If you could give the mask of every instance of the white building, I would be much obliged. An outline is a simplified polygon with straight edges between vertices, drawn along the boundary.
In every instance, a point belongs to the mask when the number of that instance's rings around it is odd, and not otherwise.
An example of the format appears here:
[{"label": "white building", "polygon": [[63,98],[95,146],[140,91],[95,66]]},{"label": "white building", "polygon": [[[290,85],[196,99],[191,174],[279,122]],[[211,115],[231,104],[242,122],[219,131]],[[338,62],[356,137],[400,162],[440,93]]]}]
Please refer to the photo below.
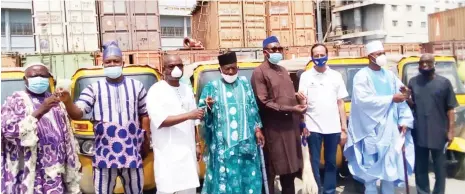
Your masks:
[{"label": "white building", "polygon": [[175,50],[183,47],[183,38],[191,36],[191,18],[190,14],[192,7],[196,4],[195,0],[159,0],[160,21],[161,33],[161,45],[163,50]]},{"label": "white building", "polygon": [[33,32],[32,17],[31,12],[32,4],[31,0],[1,0],[1,51],[4,52],[34,53],[34,41]]},{"label": "white building", "polygon": [[380,40],[386,43],[401,43],[410,42],[414,43],[421,42],[428,42],[428,14],[454,8],[465,5],[465,0],[368,0],[348,1],[336,0],[335,5],[332,11],[332,30],[329,39],[336,40],[340,40],[354,44],[363,44],[373,40]]}]

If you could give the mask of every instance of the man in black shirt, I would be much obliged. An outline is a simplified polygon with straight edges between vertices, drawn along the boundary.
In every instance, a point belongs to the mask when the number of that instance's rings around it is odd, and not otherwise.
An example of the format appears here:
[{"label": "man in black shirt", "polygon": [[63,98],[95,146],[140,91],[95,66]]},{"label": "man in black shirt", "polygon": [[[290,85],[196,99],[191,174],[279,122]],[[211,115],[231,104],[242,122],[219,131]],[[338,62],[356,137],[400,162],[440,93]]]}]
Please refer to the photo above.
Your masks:
[{"label": "man in black shirt", "polygon": [[415,146],[415,174],[417,190],[419,194],[431,194],[430,190],[428,174],[429,154],[431,151],[433,162],[436,182],[435,182],[433,194],[445,194],[446,164],[446,154],[445,156],[446,147],[452,140],[454,136],[455,121],[454,108],[458,106],[454,91],[451,82],[445,77],[435,74],[435,62],[433,54],[425,54],[421,56],[419,63],[419,71],[421,74],[412,78],[409,82],[408,86],[411,93],[411,98],[407,101],[412,108],[415,120],[414,125],[413,135]]}]

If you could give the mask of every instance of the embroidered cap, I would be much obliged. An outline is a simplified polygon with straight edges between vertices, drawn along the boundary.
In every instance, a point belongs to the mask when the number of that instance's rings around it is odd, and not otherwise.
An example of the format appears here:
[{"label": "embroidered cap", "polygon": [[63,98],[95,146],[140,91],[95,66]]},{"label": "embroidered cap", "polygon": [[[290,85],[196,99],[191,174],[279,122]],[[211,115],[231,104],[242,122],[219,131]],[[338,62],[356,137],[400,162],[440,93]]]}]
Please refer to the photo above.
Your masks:
[{"label": "embroidered cap", "polygon": [[237,62],[237,60],[236,53],[234,52],[228,52],[224,54],[218,56],[219,65],[222,66],[232,64]]},{"label": "embroidered cap", "polygon": [[379,51],[383,51],[384,49],[383,45],[381,41],[373,41],[369,42],[369,43],[365,45],[366,49],[366,51],[367,55],[368,55],[375,52]]},{"label": "embroidered cap", "polygon": [[263,41],[263,48],[266,48],[267,45],[271,43],[279,43],[279,41],[277,37],[275,36],[271,36],[267,38]]},{"label": "embroidered cap", "polygon": [[117,41],[112,41],[105,43],[103,46],[103,59],[105,59],[110,56],[117,56],[122,57],[122,52],[118,46],[118,45]]}]

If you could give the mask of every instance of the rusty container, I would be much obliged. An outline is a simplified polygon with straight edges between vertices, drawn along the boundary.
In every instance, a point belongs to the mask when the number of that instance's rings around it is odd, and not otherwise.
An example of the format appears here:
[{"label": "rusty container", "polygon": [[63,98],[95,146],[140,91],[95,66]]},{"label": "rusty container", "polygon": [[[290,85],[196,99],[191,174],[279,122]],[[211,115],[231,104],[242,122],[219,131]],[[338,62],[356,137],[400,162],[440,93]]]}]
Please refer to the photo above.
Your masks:
[{"label": "rusty container", "polygon": [[2,58],[1,63],[2,68],[15,67],[20,67],[21,65],[21,58],[19,54],[17,53],[4,53],[6,54],[2,54]]},{"label": "rusty container", "polygon": [[192,13],[192,36],[193,38],[202,42],[206,49],[238,48],[247,47],[261,47],[262,41],[266,36],[265,7],[265,1],[255,0],[221,0],[217,1],[198,1],[196,6]]},{"label": "rusty container", "polygon": [[158,1],[149,0],[125,1],[103,0],[98,2],[98,9],[100,32],[100,38],[102,43],[114,40],[118,41],[119,47],[124,51],[136,51],[159,50],[161,49],[160,28]]},{"label": "rusty container", "polygon": [[305,46],[314,44],[316,40],[315,19],[313,1],[297,0],[293,1],[285,0],[274,0],[270,1],[266,1],[266,11],[267,33],[268,36],[274,35],[278,37],[282,46]]},{"label": "rusty container", "polygon": [[458,8],[431,14],[428,15],[429,41],[431,42],[442,41],[461,40],[465,40],[465,7],[460,7],[462,8]]}]

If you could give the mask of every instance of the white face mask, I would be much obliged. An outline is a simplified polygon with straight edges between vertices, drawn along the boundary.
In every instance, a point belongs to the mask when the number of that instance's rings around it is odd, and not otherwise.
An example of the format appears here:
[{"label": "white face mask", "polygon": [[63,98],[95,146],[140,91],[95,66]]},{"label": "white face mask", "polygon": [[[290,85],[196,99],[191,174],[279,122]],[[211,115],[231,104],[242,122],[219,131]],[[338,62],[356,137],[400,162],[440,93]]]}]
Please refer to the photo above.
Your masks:
[{"label": "white face mask", "polygon": [[376,62],[377,65],[381,67],[386,66],[387,64],[387,59],[386,55],[381,55],[377,57],[375,62]]},{"label": "white face mask", "polygon": [[228,83],[233,83],[237,80],[238,76],[238,73],[235,73],[237,74],[230,76],[232,75],[228,75],[221,73],[222,76],[224,80]]},{"label": "white face mask", "polygon": [[172,70],[171,75],[173,78],[179,78],[181,77],[183,73],[180,68],[178,68],[177,66]]}]

